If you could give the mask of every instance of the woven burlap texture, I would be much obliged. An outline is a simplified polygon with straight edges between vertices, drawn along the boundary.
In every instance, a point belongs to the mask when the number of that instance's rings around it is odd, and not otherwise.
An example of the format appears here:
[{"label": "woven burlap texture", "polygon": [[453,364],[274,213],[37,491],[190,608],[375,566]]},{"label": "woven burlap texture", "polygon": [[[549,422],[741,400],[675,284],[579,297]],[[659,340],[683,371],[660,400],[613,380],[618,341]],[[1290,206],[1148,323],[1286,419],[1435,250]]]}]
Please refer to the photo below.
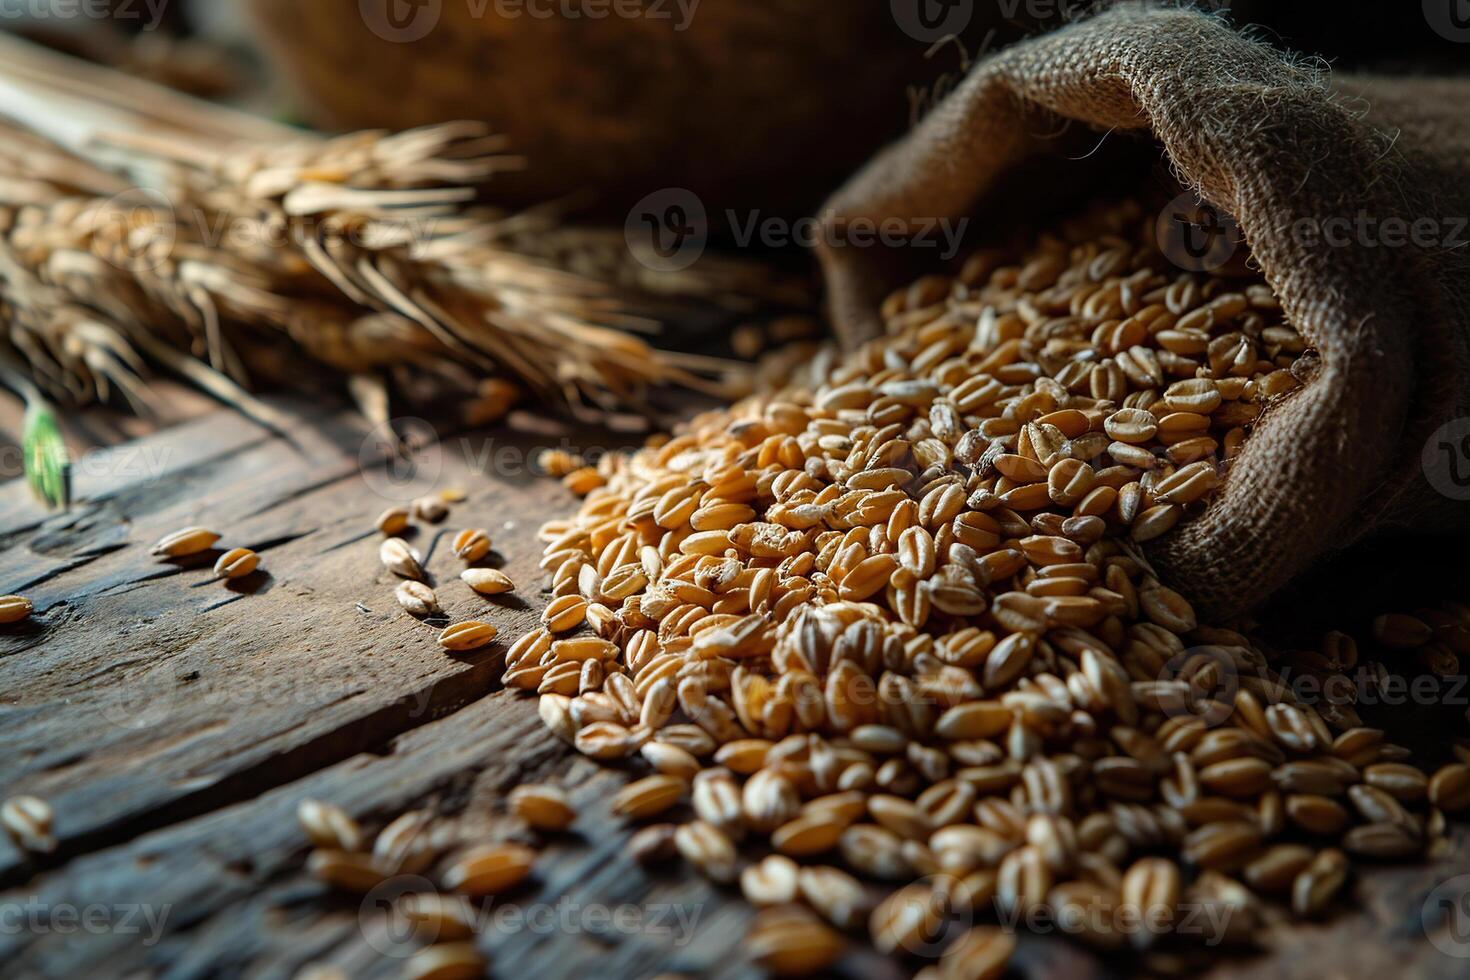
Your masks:
[{"label": "woven burlap texture", "polygon": [[[1320,353],[1320,365],[1307,383],[1264,414],[1207,512],[1148,547],[1159,572],[1210,615],[1225,616],[1256,606],[1311,565],[1372,531],[1465,529],[1470,507],[1436,491],[1420,467],[1421,450],[1440,424],[1468,413],[1470,248],[1394,248],[1354,241],[1332,244],[1300,234],[1302,223],[1364,214],[1370,222],[1429,218],[1451,233],[1455,216],[1470,214],[1470,83],[1324,76],[1206,15],[1130,3],[989,57],[902,142],[881,153],[826,204],[833,223],[898,216],[960,217],[971,213],[988,189],[1036,154],[1061,152],[1047,134],[1065,120],[1106,131],[1152,134],[1181,183],[1236,219],[1290,321]],[[819,250],[838,323],[870,323],[884,278],[876,257],[853,248]]]}]

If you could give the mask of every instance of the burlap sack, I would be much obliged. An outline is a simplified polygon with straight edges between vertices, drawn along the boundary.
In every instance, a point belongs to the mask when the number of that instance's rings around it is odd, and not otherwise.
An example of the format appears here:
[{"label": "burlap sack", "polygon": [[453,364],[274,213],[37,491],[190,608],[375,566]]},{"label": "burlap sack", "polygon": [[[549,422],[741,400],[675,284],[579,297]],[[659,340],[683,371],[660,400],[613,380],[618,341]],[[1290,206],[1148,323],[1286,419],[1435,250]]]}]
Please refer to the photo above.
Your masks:
[{"label": "burlap sack", "polygon": [[[1442,424],[1470,414],[1466,391],[1470,368],[1470,246],[1453,244],[1470,236],[1457,219],[1470,213],[1470,86],[1468,82],[1341,77],[1328,80],[1205,15],[1131,4],[1008,49],[978,64],[964,83],[905,140],[882,153],[826,205],[833,223],[898,216],[952,217],[970,214],[987,191],[1041,154],[1059,154],[1061,142],[1051,138],[1067,119],[1104,131],[1152,134],[1181,182],[1236,219],[1290,321],[1321,353],[1308,383],[1265,413],[1207,513],[1150,546],[1161,571],[1208,613],[1222,616],[1255,606],[1311,564],[1370,533],[1392,529],[1440,532],[1470,524],[1458,465],[1470,475],[1468,428],[1433,436]],[[849,328],[874,325],[874,311],[892,271],[873,250],[832,248],[821,253],[836,319]],[[1395,226],[1389,219],[1433,221],[1440,237],[1427,247],[1367,243]],[[1328,241],[1301,234],[1302,221],[1357,220],[1361,211],[1371,234]]]}]

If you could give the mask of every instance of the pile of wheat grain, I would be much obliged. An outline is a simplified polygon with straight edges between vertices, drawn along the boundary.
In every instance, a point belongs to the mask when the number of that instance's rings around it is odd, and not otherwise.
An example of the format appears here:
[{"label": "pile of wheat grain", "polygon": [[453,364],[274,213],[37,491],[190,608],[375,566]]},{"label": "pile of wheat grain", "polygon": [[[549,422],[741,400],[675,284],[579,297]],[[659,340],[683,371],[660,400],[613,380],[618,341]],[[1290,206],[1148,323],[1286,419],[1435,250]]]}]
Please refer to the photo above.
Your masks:
[{"label": "pile of wheat grain", "polygon": [[[1107,950],[1132,946],[1157,970],[1178,970],[1212,945],[1247,943],[1270,916],[1324,914],[1348,882],[1351,857],[1405,859],[1443,847],[1446,813],[1470,809],[1470,751],[1430,776],[1355,712],[1357,642],[1338,631],[1291,657],[1295,675],[1315,682],[1300,695],[1245,634],[1199,624],[1188,602],[1158,579],[1137,545],[1201,511],[1261,411],[1299,386],[1292,372],[1307,349],[1263,281],[1180,273],[1159,253],[1152,217],[1132,203],[1090,214],[1032,242],[1022,253],[984,252],[952,279],[928,277],[887,301],[888,334],[846,357],[824,354],[789,388],[696,418],[680,432],[591,467],[560,451],[542,461],[585,501],[577,515],[542,527],[551,595],[537,628],[507,650],[505,685],[538,694],[545,725],[589,757],[648,770],[610,801],[613,813],[642,824],[627,846],[639,862],[681,858],[761,907],[747,944],[758,964],[794,976],[828,967],[862,927],[879,951],[942,954],[926,974],[944,980],[993,980],[1006,968],[1017,927],[1038,921]],[[411,977],[480,969],[471,902],[516,886],[535,858],[522,844],[480,844],[434,872],[440,845],[404,859],[365,842],[345,813],[311,802],[302,812],[322,880],[361,892],[412,866],[463,897],[420,895],[400,909],[430,943],[408,966]],[[1470,607],[1451,603],[1375,620],[1374,639],[1443,676],[1470,650]],[[565,831],[578,814],[559,788],[527,784],[509,795],[510,812],[540,833]],[[381,558],[405,583],[398,600],[417,617],[438,611],[412,550],[390,535]],[[444,627],[446,646],[488,643],[495,628],[473,620]],[[480,589],[473,565],[464,581],[481,592],[515,588],[503,575]],[[393,536],[409,515],[389,511],[378,527]],[[1000,920],[953,937],[955,921]],[[468,529],[455,540],[473,555],[480,535]]]},{"label": "pile of wheat grain", "polygon": [[[640,831],[633,845],[645,857],[674,850],[717,881],[739,880],[748,899],[781,910],[759,918],[751,942],[758,959],[780,973],[820,968],[841,951],[837,934],[867,916],[859,876],[900,886],[870,913],[871,940],[883,951],[919,949],[943,907],[1077,915],[1086,938],[1106,948],[1162,942],[1184,907],[1229,909],[1227,940],[1250,936],[1267,895],[1305,917],[1324,911],[1348,878],[1348,854],[1380,859],[1418,855],[1444,831],[1443,811],[1470,805],[1470,770],[1458,763],[1427,779],[1381,731],[1362,727],[1350,700],[1310,704],[1297,697],[1244,635],[1199,625],[1188,601],[1159,581],[1136,546],[1201,510],[1264,407],[1299,387],[1291,369],[1306,347],[1264,281],[1180,273],[1158,251],[1151,217],[1131,204],[1087,216],[1035,241],[1023,255],[976,255],[955,279],[927,277],[886,303],[887,335],[849,356],[814,363],[809,383],[702,416],[672,437],[566,478],[587,498],[575,518],[547,523],[542,533],[553,595],[538,630],[518,640],[507,654],[506,685],[537,693],[547,726],[597,760],[640,758],[654,773],[630,786],[614,809],[643,820],[690,798],[694,820]],[[994,975],[1005,961],[1009,937],[981,930],[959,943],[938,969],[946,977]],[[1122,929],[1081,911],[1131,907],[1150,928]],[[1338,639],[1313,662],[1318,674],[1346,669]]]}]

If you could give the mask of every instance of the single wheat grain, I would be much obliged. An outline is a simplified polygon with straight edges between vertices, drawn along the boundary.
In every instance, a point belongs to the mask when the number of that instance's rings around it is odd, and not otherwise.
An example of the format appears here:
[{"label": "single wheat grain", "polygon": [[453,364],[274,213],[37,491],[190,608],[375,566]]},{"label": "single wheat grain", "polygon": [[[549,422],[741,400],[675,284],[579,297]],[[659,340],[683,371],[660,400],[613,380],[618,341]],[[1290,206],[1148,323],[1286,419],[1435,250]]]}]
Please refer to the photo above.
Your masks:
[{"label": "single wheat grain", "polygon": [[57,842],[52,830],[53,812],[51,805],[35,796],[23,795],[10,798],[0,805],[0,823],[19,847],[35,853],[50,853],[56,849]]},{"label": "single wheat grain", "polygon": [[556,832],[563,831],[575,821],[576,813],[564,791],[556,787],[545,785],[522,784],[512,791],[509,797],[509,810],[535,829]]},{"label": "single wheat grain", "polygon": [[361,829],[349,815],[334,805],[309,799],[300,803],[297,812],[298,820],[312,843],[319,848],[350,852],[363,850],[365,839]]},{"label": "single wheat grain", "polygon": [[422,582],[408,580],[399,584],[395,590],[395,596],[401,607],[411,615],[418,617],[424,617],[437,614],[442,611],[434,591]]},{"label": "single wheat grain", "polygon": [[440,632],[438,640],[440,646],[448,650],[461,651],[482,647],[492,642],[498,634],[497,628],[492,625],[477,621],[465,621],[452,624]]},{"label": "single wheat grain", "polygon": [[515,585],[508,575],[498,570],[481,568],[470,568],[461,572],[460,577],[472,590],[483,595],[498,595],[514,591]]},{"label": "single wheat grain", "polygon": [[392,573],[406,579],[423,580],[424,574],[419,554],[400,538],[390,537],[383,541],[379,548],[380,561]]},{"label": "single wheat grain", "polygon": [[432,495],[415,499],[411,506],[411,512],[414,518],[429,523],[438,523],[444,520],[449,512],[449,507],[444,499],[436,495]]},{"label": "single wheat grain", "polygon": [[443,874],[443,884],[449,889],[474,898],[499,893],[510,889],[521,883],[530,873],[537,854],[529,847],[507,843],[484,845],[473,849],[460,856]]},{"label": "single wheat grain", "polygon": [[457,533],[452,542],[451,548],[455,555],[467,563],[473,563],[479,561],[488,555],[491,549],[491,540],[489,536],[484,530],[474,529],[466,529]]},{"label": "single wheat grain", "polygon": [[22,596],[12,595],[0,596],[0,625],[11,624],[25,619],[31,615],[34,609],[32,601]]},{"label": "single wheat grain", "polygon": [[404,976],[410,980],[473,980],[484,975],[486,960],[472,942],[441,942],[420,950],[412,955],[404,966]]},{"label": "single wheat grain", "polygon": [[170,558],[192,555],[210,549],[220,538],[219,534],[202,527],[188,527],[163,536],[151,549],[151,554]]},{"label": "single wheat grain", "polygon": [[217,579],[233,579],[245,577],[256,571],[260,563],[260,556],[252,550],[244,548],[236,548],[227,552],[219,558],[214,567],[214,574]]},{"label": "single wheat grain", "polygon": [[383,534],[390,537],[396,537],[401,535],[408,529],[410,521],[410,511],[404,507],[392,507],[381,513],[375,522],[375,527]]}]

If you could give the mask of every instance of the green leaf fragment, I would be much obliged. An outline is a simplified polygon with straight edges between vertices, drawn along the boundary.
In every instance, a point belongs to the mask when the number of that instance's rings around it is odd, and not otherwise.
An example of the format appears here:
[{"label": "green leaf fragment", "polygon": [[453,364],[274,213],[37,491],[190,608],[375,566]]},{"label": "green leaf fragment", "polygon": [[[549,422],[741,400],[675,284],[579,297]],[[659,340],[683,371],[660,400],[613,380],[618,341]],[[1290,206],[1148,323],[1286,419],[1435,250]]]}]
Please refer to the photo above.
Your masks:
[{"label": "green leaf fragment", "polygon": [[68,508],[71,501],[71,461],[55,417],[49,405],[36,399],[27,406],[24,422],[23,445],[25,475],[32,491],[51,508]]}]

